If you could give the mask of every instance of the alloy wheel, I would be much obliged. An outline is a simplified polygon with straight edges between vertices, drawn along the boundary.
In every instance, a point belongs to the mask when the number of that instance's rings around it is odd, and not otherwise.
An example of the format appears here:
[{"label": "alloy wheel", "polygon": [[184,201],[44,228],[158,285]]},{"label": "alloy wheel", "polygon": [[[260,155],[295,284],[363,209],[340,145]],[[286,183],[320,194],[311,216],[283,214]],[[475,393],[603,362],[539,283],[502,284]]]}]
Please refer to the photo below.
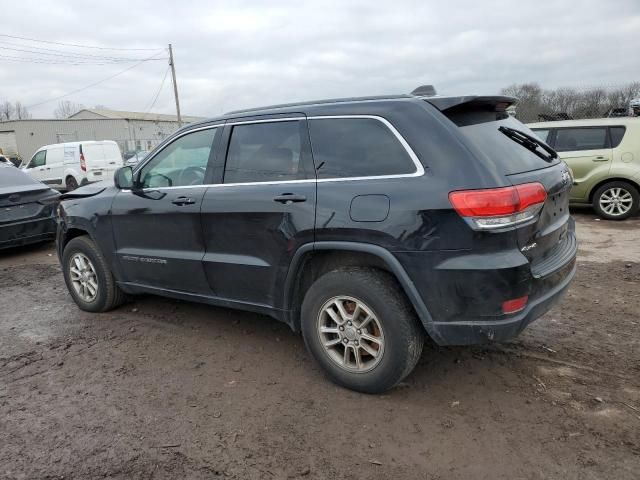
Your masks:
[{"label": "alloy wheel", "polygon": [[628,213],[633,204],[633,198],[631,193],[627,190],[621,187],[613,187],[606,190],[600,195],[599,204],[602,211],[611,216],[619,216]]},{"label": "alloy wheel", "polygon": [[76,253],[70,257],[70,263],[69,267],[70,277],[73,287],[78,296],[84,301],[88,303],[93,301],[97,297],[98,291],[98,283],[96,271],[92,263],[88,257],[81,253]]},{"label": "alloy wheel", "polygon": [[345,370],[356,373],[362,373],[372,370],[381,360],[384,352],[385,342],[382,326],[378,318],[372,310],[362,301],[348,296],[339,296],[329,299],[321,308],[318,316],[317,331],[321,344],[326,354],[339,366]]}]

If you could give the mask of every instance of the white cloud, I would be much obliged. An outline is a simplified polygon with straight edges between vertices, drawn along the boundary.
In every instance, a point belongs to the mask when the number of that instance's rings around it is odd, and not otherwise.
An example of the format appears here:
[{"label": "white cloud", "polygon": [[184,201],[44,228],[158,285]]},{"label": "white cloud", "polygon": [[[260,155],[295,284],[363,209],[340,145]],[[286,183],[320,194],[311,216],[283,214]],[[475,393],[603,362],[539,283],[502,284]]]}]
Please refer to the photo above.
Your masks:
[{"label": "white cloud", "polygon": [[[170,42],[174,45],[182,109],[187,114],[214,115],[236,108],[327,97],[409,92],[420,84],[433,83],[441,93],[496,93],[500,88],[514,82],[537,81],[545,86],[612,85],[640,79],[640,58],[636,53],[640,26],[640,4],[637,0],[565,2],[551,0],[511,1],[494,0],[374,2],[357,0],[302,2],[289,0],[212,2],[207,0],[183,2],[164,0],[145,2],[114,0],[107,2],[34,0],[11,3],[3,7],[3,33],[63,42],[128,48],[163,47]],[[126,66],[66,66],[12,62],[0,58],[0,97],[32,105],[115,74]],[[107,82],[66,98],[86,105],[103,104],[117,109],[142,110],[152,101],[166,68],[166,62],[148,62]],[[172,91],[167,81],[153,111],[173,112]],[[53,102],[31,109],[36,116],[50,116],[57,103]],[[0,55],[22,55],[0,48]],[[138,58],[151,52],[127,52]],[[25,43],[14,39],[0,38],[2,42]],[[105,53],[101,51],[76,49],[83,53]],[[39,45],[48,48],[63,49],[54,45]]]}]

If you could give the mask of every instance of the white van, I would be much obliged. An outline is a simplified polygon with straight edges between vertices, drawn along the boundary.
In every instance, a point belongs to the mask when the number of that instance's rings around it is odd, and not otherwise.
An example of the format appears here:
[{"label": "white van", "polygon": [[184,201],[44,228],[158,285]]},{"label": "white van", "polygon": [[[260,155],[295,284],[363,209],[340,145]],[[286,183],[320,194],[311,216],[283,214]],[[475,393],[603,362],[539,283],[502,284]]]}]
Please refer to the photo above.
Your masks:
[{"label": "white van", "polygon": [[119,147],[115,141],[83,141],[48,145],[40,148],[23,168],[30,176],[54,188],[61,190],[71,190],[88,183],[112,178],[115,170],[124,165]]}]

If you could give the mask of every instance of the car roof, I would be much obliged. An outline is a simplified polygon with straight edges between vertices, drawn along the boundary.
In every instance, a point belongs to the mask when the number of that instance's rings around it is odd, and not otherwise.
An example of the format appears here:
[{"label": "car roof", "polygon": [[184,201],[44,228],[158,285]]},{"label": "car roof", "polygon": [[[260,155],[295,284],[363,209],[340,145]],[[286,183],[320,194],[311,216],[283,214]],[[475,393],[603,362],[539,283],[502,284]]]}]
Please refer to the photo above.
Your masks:
[{"label": "car roof", "polygon": [[74,146],[90,144],[107,143],[118,143],[111,140],[87,140],[85,141],[68,142],[53,144],[45,145],[39,148],[38,151],[45,149],[56,147],[65,146]]},{"label": "car roof", "polygon": [[593,119],[571,120],[552,121],[529,123],[526,125],[531,128],[555,128],[568,127],[591,126],[606,126],[629,125],[640,126],[640,117],[613,117],[611,118],[599,118]]},{"label": "car roof", "polygon": [[505,102],[513,105],[516,101],[514,97],[496,96],[480,96],[476,95],[456,96],[418,96],[409,94],[337,98],[281,104],[231,111],[225,114],[186,126],[182,130],[190,129],[202,125],[233,119],[248,117],[254,117],[266,115],[311,113],[315,111],[322,111],[324,116],[335,107],[336,114],[344,112],[350,105],[357,106],[364,104],[378,104],[382,105],[400,102],[411,102],[428,103],[439,110],[445,110],[461,104],[475,102]]}]

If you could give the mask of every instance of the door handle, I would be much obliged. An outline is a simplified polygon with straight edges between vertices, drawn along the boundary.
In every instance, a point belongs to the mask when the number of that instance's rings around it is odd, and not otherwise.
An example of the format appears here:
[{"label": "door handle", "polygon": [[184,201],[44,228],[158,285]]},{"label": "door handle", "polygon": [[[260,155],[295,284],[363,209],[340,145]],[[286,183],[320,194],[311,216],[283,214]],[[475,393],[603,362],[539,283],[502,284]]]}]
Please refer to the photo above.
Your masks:
[{"label": "door handle", "polygon": [[46,170],[50,170],[50,167],[47,167]]},{"label": "door handle", "polygon": [[197,202],[193,199],[188,197],[181,196],[173,200],[172,203],[179,206],[190,205],[194,204]]},{"label": "door handle", "polygon": [[609,160],[607,157],[602,156],[598,156],[593,159],[594,162],[605,162]]},{"label": "door handle", "polygon": [[274,201],[284,204],[288,204],[296,202],[305,202],[307,196],[290,193],[285,193],[278,196],[274,197]]}]

